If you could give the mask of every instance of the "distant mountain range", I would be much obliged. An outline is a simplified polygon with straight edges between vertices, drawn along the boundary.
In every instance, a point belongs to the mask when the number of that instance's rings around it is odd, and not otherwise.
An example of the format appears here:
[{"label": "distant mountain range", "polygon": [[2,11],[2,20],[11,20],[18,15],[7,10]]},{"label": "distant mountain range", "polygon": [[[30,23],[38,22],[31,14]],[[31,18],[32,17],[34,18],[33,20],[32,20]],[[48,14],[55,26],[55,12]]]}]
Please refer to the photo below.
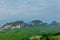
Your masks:
[{"label": "distant mountain range", "polygon": [[1,28],[4,29],[11,29],[20,28],[28,26],[28,27],[31,26],[29,27],[33,26],[37,26],[35,25],[41,26],[42,25],[46,26],[47,25],[56,26],[60,26],[60,23],[56,21],[52,21],[52,23],[51,24],[45,23],[39,20],[33,20],[32,22],[28,24],[28,23],[23,22],[25,21],[17,21],[4,24]]}]

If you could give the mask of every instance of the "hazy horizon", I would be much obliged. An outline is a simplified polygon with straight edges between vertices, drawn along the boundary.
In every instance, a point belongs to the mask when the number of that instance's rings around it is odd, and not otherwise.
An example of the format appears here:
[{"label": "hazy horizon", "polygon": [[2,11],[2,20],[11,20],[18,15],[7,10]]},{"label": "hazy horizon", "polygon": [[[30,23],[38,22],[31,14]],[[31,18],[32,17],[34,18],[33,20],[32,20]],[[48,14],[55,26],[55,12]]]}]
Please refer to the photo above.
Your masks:
[{"label": "hazy horizon", "polygon": [[24,22],[28,22],[34,20],[39,20],[50,23],[50,22],[55,20],[56,21],[60,22],[60,14],[59,16],[60,12],[60,0],[47,0],[49,1],[45,0],[0,0],[0,25],[2,25],[8,22],[16,21],[21,20],[26,21]]}]

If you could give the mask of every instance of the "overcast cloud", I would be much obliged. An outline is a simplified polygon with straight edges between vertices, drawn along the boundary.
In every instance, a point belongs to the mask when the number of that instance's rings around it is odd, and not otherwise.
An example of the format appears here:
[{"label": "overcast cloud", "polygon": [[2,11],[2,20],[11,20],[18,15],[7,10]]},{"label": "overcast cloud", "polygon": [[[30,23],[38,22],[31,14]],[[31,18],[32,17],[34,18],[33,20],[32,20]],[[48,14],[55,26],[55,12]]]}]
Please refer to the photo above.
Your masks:
[{"label": "overcast cloud", "polygon": [[51,21],[50,22],[53,20],[60,21],[60,14],[59,16],[60,12],[60,0],[0,0],[0,24],[2,24],[12,21],[18,20],[31,21],[29,20],[39,19],[47,22]]}]

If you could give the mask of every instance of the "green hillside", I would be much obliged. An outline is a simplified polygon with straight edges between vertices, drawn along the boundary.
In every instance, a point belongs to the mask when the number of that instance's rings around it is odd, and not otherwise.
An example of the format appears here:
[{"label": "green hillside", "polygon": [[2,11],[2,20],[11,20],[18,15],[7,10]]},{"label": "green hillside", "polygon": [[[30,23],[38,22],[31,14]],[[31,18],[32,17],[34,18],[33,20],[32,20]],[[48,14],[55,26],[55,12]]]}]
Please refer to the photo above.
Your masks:
[{"label": "green hillside", "polygon": [[25,27],[18,29],[5,29],[5,30],[0,32],[0,40],[24,40],[24,39],[28,40],[30,36],[31,38],[32,34],[33,36],[37,35],[41,35],[45,34],[50,35],[48,34],[52,35],[56,33],[60,32],[60,27],[52,26],[33,26],[35,27],[31,26],[33,27]]}]

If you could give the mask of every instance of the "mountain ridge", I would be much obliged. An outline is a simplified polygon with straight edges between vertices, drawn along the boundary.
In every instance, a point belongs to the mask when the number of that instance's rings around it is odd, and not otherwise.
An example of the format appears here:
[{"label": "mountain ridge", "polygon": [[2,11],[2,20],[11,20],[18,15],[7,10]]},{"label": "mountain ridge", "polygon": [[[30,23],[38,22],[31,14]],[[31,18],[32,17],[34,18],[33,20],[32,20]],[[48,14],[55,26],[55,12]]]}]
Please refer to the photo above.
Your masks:
[{"label": "mountain ridge", "polygon": [[45,25],[43,26],[47,25],[56,26],[60,26],[60,23],[56,21],[52,21],[52,23],[48,24],[49,23],[45,23],[40,20],[32,20],[31,23],[26,23],[23,21],[16,21],[4,24],[1,28],[4,29],[11,29],[20,28],[28,26],[33,26],[40,25],[38,26]]}]

